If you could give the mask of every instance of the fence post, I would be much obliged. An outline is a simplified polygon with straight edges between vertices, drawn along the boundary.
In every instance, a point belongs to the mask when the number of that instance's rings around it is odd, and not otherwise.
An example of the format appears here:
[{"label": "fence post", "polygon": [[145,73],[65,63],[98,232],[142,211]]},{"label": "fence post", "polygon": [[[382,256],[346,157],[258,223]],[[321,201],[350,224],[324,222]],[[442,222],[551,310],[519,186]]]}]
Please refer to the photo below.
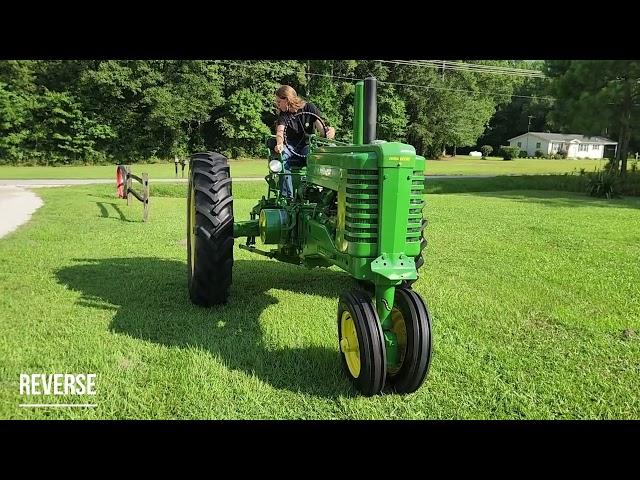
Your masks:
[{"label": "fence post", "polygon": [[143,187],[143,194],[144,204],[143,217],[143,221],[146,222],[148,218],[149,206],[149,182],[148,173],[142,173]]},{"label": "fence post", "polygon": [[[126,194],[127,206],[131,206],[131,197],[133,196],[143,203],[143,222],[147,222],[149,213],[149,204],[150,196],[149,177],[149,173],[142,173],[141,176],[134,175],[131,171],[131,166],[119,165],[117,171],[116,180],[118,188],[117,193],[120,198],[125,198]],[[141,183],[142,187],[141,191],[137,191],[132,188],[132,184],[133,180]],[[123,179],[120,178],[124,175]]]},{"label": "fence post", "polygon": [[127,187],[126,193],[127,191],[127,206],[130,206],[130,201],[131,195],[130,191],[132,186],[132,180],[130,174],[131,174],[131,170],[129,166],[126,166],[127,174],[126,189]]}]

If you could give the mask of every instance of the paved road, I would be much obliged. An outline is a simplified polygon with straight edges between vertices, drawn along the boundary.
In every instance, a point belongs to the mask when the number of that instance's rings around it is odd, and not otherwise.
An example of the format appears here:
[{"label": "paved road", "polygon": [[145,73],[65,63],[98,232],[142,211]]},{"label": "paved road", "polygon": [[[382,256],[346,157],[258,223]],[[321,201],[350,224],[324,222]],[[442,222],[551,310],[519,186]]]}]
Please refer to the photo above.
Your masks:
[{"label": "paved road", "polygon": [[25,189],[13,186],[0,186],[0,238],[13,231],[22,224],[28,221],[31,216],[43,203],[41,199],[34,193]]}]

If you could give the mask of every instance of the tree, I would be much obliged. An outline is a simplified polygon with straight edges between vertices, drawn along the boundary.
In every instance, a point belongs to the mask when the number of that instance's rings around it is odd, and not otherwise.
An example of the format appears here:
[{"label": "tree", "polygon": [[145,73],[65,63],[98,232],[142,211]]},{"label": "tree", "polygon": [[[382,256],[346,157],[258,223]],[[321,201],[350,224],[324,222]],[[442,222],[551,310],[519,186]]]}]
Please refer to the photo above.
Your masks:
[{"label": "tree", "polygon": [[159,60],[155,61],[102,61],[85,70],[80,77],[78,92],[85,110],[95,113],[103,122],[111,126],[117,135],[117,141],[111,142],[107,150],[114,156],[132,161],[156,156],[167,157],[188,155],[191,145],[204,146],[203,135],[203,125],[211,120],[211,112],[223,102],[222,93],[222,77],[219,73],[219,66],[211,62],[183,60],[176,61]]},{"label": "tree", "polygon": [[556,100],[553,115],[563,129],[578,130],[589,136],[601,135],[607,132],[617,133],[618,147],[612,167],[624,175],[627,169],[627,158],[632,142],[638,138],[638,130],[640,126],[640,61],[618,60],[575,60],[573,61],[549,61],[546,65],[547,75],[552,79],[551,88]]},{"label": "tree", "polygon": [[24,144],[29,136],[32,123],[31,118],[31,109],[32,97],[14,91],[6,84],[0,82],[0,163],[12,161],[23,161],[25,157],[25,151]]},{"label": "tree", "polygon": [[[514,89],[522,79],[468,71],[441,71],[426,67],[410,65],[402,65],[395,69],[397,82],[410,85],[402,87],[402,95],[405,100],[409,121],[407,132],[407,140],[420,152],[432,158],[440,156],[446,147],[474,146],[484,131],[497,107],[509,101]],[[509,62],[475,62],[485,64],[506,64]]]},{"label": "tree", "polygon": [[219,68],[220,75],[224,80],[222,86],[222,102],[211,113],[212,120],[205,126],[205,140],[208,146],[231,156],[258,155],[262,153],[264,135],[275,129],[276,109],[274,102],[274,94],[277,87],[282,83],[290,84],[299,91],[306,81],[301,61],[255,61],[242,60],[216,63]]},{"label": "tree", "polygon": [[507,144],[508,139],[522,134],[528,131],[553,131],[555,127],[550,117],[550,113],[553,107],[553,101],[548,95],[549,82],[545,79],[537,78],[529,78],[516,88],[510,101],[500,106],[490,120],[486,129],[477,143],[492,145],[496,151],[503,145]]}]

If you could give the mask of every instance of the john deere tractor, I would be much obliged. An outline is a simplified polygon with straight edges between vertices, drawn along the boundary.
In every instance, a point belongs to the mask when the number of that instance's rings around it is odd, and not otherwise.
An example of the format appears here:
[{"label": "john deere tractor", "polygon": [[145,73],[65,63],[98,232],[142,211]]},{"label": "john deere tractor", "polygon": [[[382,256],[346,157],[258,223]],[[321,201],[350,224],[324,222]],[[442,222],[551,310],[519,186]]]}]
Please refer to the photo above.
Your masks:
[{"label": "john deere tractor", "polygon": [[[355,278],[361,288],[342,292],[338,301],[337,324],[340,359],[345,372],[359,392],[368,396],[380,393],[386,387],[398,393],[411,393],[419,388],[428,373],[432,349],[431,320],[428,308],[419,294],[411,289],[423,262],[422,250],[427,243],[422,234],[426,223],[422,215],[425,160],[408,144],[376,140],[376,79],[368,78],[356,84],[352,143],[344,143],[309,134],[310,147],[305,166],[291,168],[294,198],[281,196],[279,185],[284,173],[280,156],[269,149],[267,193],[253,208],[248,220],[236,221],[233,214],[232,181],[227,159],[216,152],[197,153],[191,157],[188,202],[188,287],[191,300],[197,305],[210,306],[227,303],[232,277],[234,238],[246,237],[240,248],[278,260],[308,267],[339,267]],[[306,111],[304,120],[308,126],[318,120],[326,130],[323,120]],[[263,245],[274,245],[269,251],[255,248],[258,236]],[[302,120],[294,114],[289,122]],[[285,126],[285,145],[288,129],[291,123]]]}]

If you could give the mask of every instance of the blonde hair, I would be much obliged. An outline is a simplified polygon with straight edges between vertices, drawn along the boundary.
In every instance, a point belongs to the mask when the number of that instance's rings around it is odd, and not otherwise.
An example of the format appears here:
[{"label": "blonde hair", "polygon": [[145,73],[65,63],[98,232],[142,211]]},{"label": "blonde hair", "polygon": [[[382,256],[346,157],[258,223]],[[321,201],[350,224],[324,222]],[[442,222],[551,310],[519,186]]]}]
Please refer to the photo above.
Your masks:
[{"label": "blonde hair", "polygon": [[282,99],[286,99],[288,104],[289,110],[293,109],[293,111],[296,111],[303,107],[306,103],[303,99],[298,96],[295,90],[291,86],[287,85],[283,85],[277,89],[275,93],[278,98]]}]

